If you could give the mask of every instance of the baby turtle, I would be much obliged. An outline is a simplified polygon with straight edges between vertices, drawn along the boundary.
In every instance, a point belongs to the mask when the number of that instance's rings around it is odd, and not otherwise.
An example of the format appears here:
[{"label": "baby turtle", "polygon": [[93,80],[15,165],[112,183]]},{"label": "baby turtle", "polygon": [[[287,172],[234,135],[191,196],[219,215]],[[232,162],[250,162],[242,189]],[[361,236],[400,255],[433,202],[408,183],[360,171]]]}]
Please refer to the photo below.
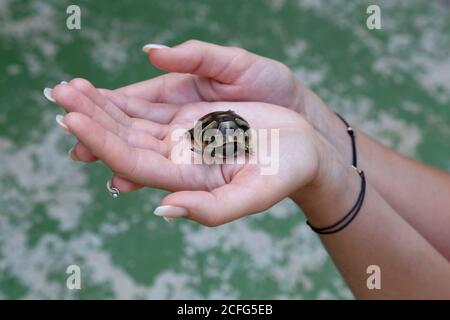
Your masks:
[{"label": "baby turtle", "polygon": [[192,151],[201,154],[203,153],[208,154],[213,158],[228,158],[235,157],[243,153],[250,153],[250,127],[247,121],[233,111],[230,110],[226,111],[218,111],[207,114],[199,119],[193,128],[188,131],[190,135],[193,144]]}]

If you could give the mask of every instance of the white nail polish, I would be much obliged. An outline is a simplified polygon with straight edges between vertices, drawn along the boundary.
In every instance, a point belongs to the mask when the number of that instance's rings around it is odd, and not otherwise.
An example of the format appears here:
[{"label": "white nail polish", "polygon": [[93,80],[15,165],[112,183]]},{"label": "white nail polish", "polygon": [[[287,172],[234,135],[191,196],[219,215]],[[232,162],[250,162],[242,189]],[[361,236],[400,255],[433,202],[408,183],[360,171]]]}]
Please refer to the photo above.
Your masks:
[{"label": "white nail polish", "polygon": [[68,151],[68,155],[70,159],[74,162],[79,162],[79,161],[75,156],[74,152],[74,148],[72,148]]},{"label": "white nail polish", "polygon": [[169,205],[164,205],[156,208],[154,212],[155,215],[171,219],[179,217],[186,216],[188,213],[187,209],[180,207],[173,206]]},{"label": "white nail polish", "polygon": [[167,223],[171,223],[171,222],[175,221],[175,218],[162,217],[164,218],[164,219]]},{"label": "white nail polish", "polygon": [[61,81],[60,84],[67,84],[69,83],[65,81]]},{"label": "white nail polish", "polygon": [[62,127],[66,132],[69,132],[69,130],[67,126],[64,122],[64,120],[63,122],[64,116],[60,115],[56,115],[56,118],[55,119],[58,125]]},{"label": "white nail polish", "polygon": [[49,101],[54,102],[55,102],[55,99],[53,99],[52,94],[52,89],[50,88],[45,88],[43,91],[43,93],[46,99],[47,98]]},{"label": "white nail polish", "polygon": [[168,48],[170,47],[163,45],[159,44],[155,44],[149,43],[151,44],[147,44],[143,46],[142,51],[146,53],[147,53],[152,49],[159,49],[164,48]]},{"label": "white nail polish", "polygon": [[117,198],[119,196],[120,192],[118,188],[112,186],[111,183],[111,179],[109,179],[106,184],[106,187],[107,189],[110,193],[113,198]]}]

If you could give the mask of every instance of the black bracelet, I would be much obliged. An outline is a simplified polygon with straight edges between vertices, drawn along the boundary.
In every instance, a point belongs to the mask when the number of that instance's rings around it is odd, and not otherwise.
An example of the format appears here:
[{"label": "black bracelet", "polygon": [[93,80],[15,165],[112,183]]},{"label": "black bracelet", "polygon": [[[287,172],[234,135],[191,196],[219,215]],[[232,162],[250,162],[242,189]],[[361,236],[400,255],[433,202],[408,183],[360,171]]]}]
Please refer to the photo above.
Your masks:
[{"label": "black bracelet", "polygon": [[315,227],[311,225],[308,220],[307,223],[313,231],[319,234],[329,234],[336,233],[340,231],[350,224],[359,212],[362,206],[364,200],[366,187],[366,182],[364,172],[360,170],[355,167],[352,167],[357,171],[361,178],[361,188],[356,202],[350,211],[341,219],[337,222],[330,226],[321,228]]},{"label": "black bracelet", "polygon": [[347,131],[351,139],[352,153],[352,165],[357,168],[357,159],[356,144],[354,131],[353,129],[343,117],[336,112],[335,113],[347,127]]},{"label": "black bracelet", "polygon": [[340,231],[350,224],[359,212],[362,206],[365,197],[366,185],[366,181],[365,176],[363,171],[357,168],[357,159],[356,148],[355,135],[353,129],[349,125],[345,119],[336,113],[336,114],[344,123],[347,127],[347,131],[351,139],[352,151],[352,166],[354,170],[358,173],[361,179],[361,187],[360,192],[356,201],[354,205],[348,213],[341,219],[332,225],[326,227],[320,228],[312,226],[308,220],[307,223],[313,231],[319,234],[329,234],[336,233]]}]

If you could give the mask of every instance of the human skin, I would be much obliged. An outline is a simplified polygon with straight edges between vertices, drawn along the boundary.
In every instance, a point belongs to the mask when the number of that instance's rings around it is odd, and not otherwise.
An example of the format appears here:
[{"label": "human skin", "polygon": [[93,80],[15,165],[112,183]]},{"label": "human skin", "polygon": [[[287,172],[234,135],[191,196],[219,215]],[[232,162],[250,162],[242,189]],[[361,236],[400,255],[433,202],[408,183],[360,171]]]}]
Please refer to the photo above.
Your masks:
[{"label": "human skin", "polygon": [[[202,101],[258,101],[280,105],[295,111],[302,115],[336,150],[344,161],[351,162],[351,150],[350,141],[343,124],[323,101],[294,76],[288,67],[279,62],[253,54],[239,48],[227,47],[191,40],[173,48],[162,48],[152,49],[146,54],[153,65],[170,73],[155,78],[115,90],[128,98],[115,104],[131,116],[160,120],[164,120],[164,112],[157,112],[151,103],[173,104],[179,107],[187,103]],[[358,156],[358,166],[365,170],[367,178],[375,189],[392,208],[450,261],[450,240],[449,236],[450,222],[450,173],[418,162],[403,156],[384,146],[355,127]],[[141,186],[127,180],[114,177],[112,181],[114,185],[124,192],[135,190]],[[95,157],[79,143],[72,152],[82,161],[94,161]],[[103,91],[107,97],[110,91]]]},{"label": "human skin", "polygon": [[[68,112],[63,121],[83,145],[97,158],[102,160],[117,176],[142,186],[159,188],[174,192],[165,198],[161,203],[185,209],[185,217],[209,226],[216,226],[236,219],[248,214],[264,211],[313,180],[318,171],[319,163],[334,163],[328,159],[322,160],[318,158],[323,155],[324,141],[302,117],[293,111],[278,106],[257,102],[225,103],[221,102],[211,103],[199,102],[186,105],[174,111],[168,123],[158,123],[151,120],[126,117],[119,122],[111,116],[112,107],[107,112],[92,101],[99,99],[107,100],[91,86],[91,96],[85,95],[69,84],[56,86],[53,92],[53,98]],[[173,158],[173,150],[179,143],[178,139],[173,139],[174,131],[185,132],[191,128],[197,119],[212,111],[224,110],[224,108],[233,110],[251,123],[252,129],[279,129],[279,156],[275,159],[279,162],[276,174],[265,175],[260,173],[260,166],[249,161],[244,164],[177,164]],[[78,79],[72,82],[81,82],[87,86],[91,85],[86,81]],[[154,106],[169,112],[167,106]],[[192,153],[187,145],[188,153]]]},{"label": "human skin", "polygon": [[[119,108],[101,94],[85,80],[75,79],[68,84],[57,85],[51,96],[69,113],[62,120],[63,124],[95,158],[102,160],[120,178],[144,186],[166,189],[173,192],[162,200],[161,204],[171,207],[176,216],[182,216],[208,226],[217,226],[267,209],[282,199],[289,196],[301,207],[312,224],[318,226],[330,225],[342,217],[354,203],[360,187],[360,179],[355,170],[338,156],[333,147],[299,114],[286,108],[259,102],[195,102],[177,108],[166,105],[153,105],[163,113],[168,113],[165,123],[139,118],[131,118],[123,114],[118,121],[113,118],[119,114]],[[450,279],[450,266],[448,261],[425,240],[421,235],[398,215],[372,187],[369,181],[364,203],[358,216],[348,227],[336,234],[320,236],[322,241],[355,295],[360,298],[450,298],[450,285],[442,279]],[[259,164],[206,165],[176,164],[170,160],[171,151],[176,144],[170,137],[172,132],[180,128],[187,130],[196,119],[209,112],[231,108],[246,119],[254,129],[277,129],[280,133],[279,171],[273,175],[261,175]],[[372,263],[382,268],[382,290],[369,290],[366,284],[367,276],[366,269]],[[111,97],[122,98],[120,94],[111,93]],[[83,86],[84,92],[76,89]]]}]

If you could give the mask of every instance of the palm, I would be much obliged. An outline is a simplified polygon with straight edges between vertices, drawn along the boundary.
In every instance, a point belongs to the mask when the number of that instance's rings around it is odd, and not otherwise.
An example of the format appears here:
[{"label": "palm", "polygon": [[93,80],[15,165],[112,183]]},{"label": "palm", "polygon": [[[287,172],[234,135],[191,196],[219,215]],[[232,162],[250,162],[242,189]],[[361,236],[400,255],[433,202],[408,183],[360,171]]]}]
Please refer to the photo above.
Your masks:
[{"label": "palm", "polygon": [[[282,131],[282,134],[294,134],[294,132],[304,130],[302,120],[291,112],[275,106],[258,103],[220,103],[194,103],[180,107],[169,124],[163,129],[164,133],[162,137],[163,147],[163,156],[168,159],[175,146],[179,145],[179,140],[172,140],[172,132],[181,128],[183,132],[192,127],[196,120],[209,112],[232,109],[250,122],[253,129],[276,129]],[[174,169],[180,177],[179,182],[174,188],[185,189],[189,189],[212,190],[227,183],[239,181],[245,183],[250,179],[258,179],[261,175],[259,165],[251,164],[247,160],[246,164],[217,164],[209,165],[205,164],[199,165],[174,165]],[[289,145],[283,144],[279,147],[286,147]],[[277,157],[275,161],[280,161]],[[148,125],[154,125],[149,122]],[[280,150],[281,153],[286,150]],[[264,179],[259,180],[261,183]]]},{"label": "palm", "polygon": [[[258,103],[193,103],[183,106],[164,104],[156,104],[137,98],[124,96],[116,92],[104,91],[105,98],[85,80],[73,80],[70,85],[57,86],[53,92],[58,103],[71,113],[65,119],[66,124],[82,143],[77,146],[87,148],[90,153],[102,160],[121,178],[136,184],[181,192],[176,192],[168,197],[168,202],[191,202],[192,206],[212,202],[221,207],[216,210],[219,214],[225,204],[232,213],[220,216],[204,216],[195,219],[211,225],[232,220],[246,214],[264,210],[291,193],[299,186],[306,183],[314,170],[316,151],[308,141],[299,143],[298,135],[309,136],[312,132],[307,124],[295,113],[284,108]],[[172,133],[178,129],[188,130],[198,118],[211,111],[232,109],[246,119],[254,129],[280,129],[280,145],[279,170],[273,175],[261,175],[259,164],[229,165],[199,165],[177,164],[171,161],[171,153],[177,142],[172,140]],[[131,118],[121,110],[147,111],[147,117]],[[295,157],[294,161],[285,158],[285,154]]]}]

